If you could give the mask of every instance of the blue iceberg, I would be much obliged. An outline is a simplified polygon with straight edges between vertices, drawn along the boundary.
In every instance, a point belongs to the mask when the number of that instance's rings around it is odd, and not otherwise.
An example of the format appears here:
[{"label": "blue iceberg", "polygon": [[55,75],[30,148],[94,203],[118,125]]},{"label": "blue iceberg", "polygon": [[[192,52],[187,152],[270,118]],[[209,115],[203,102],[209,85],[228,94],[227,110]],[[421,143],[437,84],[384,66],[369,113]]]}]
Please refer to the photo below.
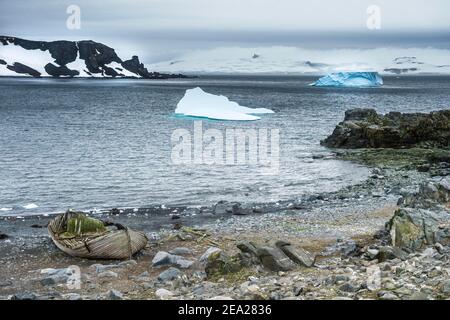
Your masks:
[{"label": "blue iceberg", "polygon": [[328,87],[377,87],[383,85],[383,81],[380,75],[376,72],[341,72],[337,73],[332,73],[325,76],[321,78],[311,85],[313,86]]}]

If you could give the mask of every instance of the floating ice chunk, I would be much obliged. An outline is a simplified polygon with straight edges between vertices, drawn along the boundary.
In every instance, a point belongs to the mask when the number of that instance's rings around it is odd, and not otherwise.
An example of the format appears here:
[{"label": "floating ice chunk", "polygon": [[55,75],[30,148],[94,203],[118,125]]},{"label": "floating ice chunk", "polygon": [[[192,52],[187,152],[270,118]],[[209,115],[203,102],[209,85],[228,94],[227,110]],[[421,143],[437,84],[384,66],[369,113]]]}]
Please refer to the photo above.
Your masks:
[{"label": "floating ice chunk", "polygon": [[184,97],[180,100],[174,113],[187,116],[200,117],[221,120],[239,120],[248,121],[257,120],[261,119],[253,114],[262,114],[275,113],[271,110],[263,108],[250,108],[241,106],[237,103],[229,100],[227,97],[220,95],[215,95],[208,93],[197,87],[197,88],[186,90]]},{"label": "floating ice chunk", "polygon": [[12,208],[0,208],[0,211],[11,211],[14,209]]},{"label": "floating ice chunk", "polygon": [[315,86],[336,87],[375,87],[383,85],[383,81],[380,75],[376,72],[341,72],[329,74],[321,78],[311,85]]},{"label": "floating ice chunk", "polygon": [[37,207],[39,206],[33,203],[29,204],[28,204],[24,206],[23,207],[23,208],[28,210],[33,209],[39,208]]}]

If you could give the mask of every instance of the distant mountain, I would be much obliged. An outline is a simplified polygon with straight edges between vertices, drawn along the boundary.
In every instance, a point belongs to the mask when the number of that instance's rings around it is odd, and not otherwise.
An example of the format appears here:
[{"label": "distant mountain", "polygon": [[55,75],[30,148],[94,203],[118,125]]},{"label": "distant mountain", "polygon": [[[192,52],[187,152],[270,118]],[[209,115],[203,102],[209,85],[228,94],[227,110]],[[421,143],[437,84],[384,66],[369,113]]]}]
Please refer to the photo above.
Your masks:
[{"label": "distant mountain", "polygon": [[450,50],[433,48],[395,48],[397,47],[359,49],[355,48],[329,49],[311,49],[295,47],[279,46],[263,47],[221,47],[209,49],[190,50],[172,58],[172,60],[148,65],[148,67],[163,72],[178,72],[196,74],[206,73],[229,74],[300,74],[321,75],[338,72],[353,72],[376,71],[383,75],[416,74],[450,74]]},{"label": "distant mountain", "polygon": [[138,57],[134,56],[128,60],[122,60],[116,53],[114,49],[103,44],[89,40],[83,41],[50,41],[52,42],[27,40],[14,37],[0,36],[0,76],[20,76],[43,77],[92,77],[115,78],[135,78],[156,79],[179,78],[184,76],[180,74],[166,74],[148,71]]}]

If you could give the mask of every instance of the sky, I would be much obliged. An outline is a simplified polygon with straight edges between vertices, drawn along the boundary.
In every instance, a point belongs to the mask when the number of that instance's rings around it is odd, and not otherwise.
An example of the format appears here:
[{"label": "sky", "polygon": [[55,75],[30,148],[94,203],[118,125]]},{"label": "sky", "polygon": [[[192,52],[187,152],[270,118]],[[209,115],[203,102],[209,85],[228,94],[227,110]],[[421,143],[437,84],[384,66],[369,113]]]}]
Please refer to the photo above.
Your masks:
[{"label": "sky", "polygon": [[[85,0],[0,0],[0,34],[36,40],[54,40],[61,39],[74,40],[91,39],[111,46],[124,55],[136,54],[152,63],[171,59],[189,50],[225,46],[253,47],[260,46],[289,46],[320,49],[343,48],[418,47],[450,48],[450,1],[446,0],[250,0],[107,0],[100,1]],[[70,29],[65,25],[69,15],[66,11],[71,4],[80,7],[80,29]],[[367,28],[367,19],[377,18],[379,28]],[[380,11],[375,14],[366,10],[374,4]]]}]

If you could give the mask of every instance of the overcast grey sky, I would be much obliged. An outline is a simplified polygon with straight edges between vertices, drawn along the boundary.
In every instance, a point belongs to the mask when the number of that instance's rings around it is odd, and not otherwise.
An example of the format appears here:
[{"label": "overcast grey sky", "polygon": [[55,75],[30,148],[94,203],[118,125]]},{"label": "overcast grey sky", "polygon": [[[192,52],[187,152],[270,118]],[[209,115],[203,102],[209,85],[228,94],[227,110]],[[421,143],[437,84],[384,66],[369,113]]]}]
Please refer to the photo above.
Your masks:
[{"label": "overcast grey sky", "polygon": [[[346,47],[415,46],[450,47],[450,0],[255,0],[101,0],[0,0],[0,34],[43,40],[66,39],[74,40],[91,39],[104,42],[123,51],[134,52],[153,61],[164,60],[184,50],[227,45],[251,46],[268,45],[282,45],[325,48]],[[66,29],[67,7],[73,3],[81,8],[81,30]],[[371,5],[378,5],[381,10],[381,30],[369,30],[366,25],[367,9]]]}]

